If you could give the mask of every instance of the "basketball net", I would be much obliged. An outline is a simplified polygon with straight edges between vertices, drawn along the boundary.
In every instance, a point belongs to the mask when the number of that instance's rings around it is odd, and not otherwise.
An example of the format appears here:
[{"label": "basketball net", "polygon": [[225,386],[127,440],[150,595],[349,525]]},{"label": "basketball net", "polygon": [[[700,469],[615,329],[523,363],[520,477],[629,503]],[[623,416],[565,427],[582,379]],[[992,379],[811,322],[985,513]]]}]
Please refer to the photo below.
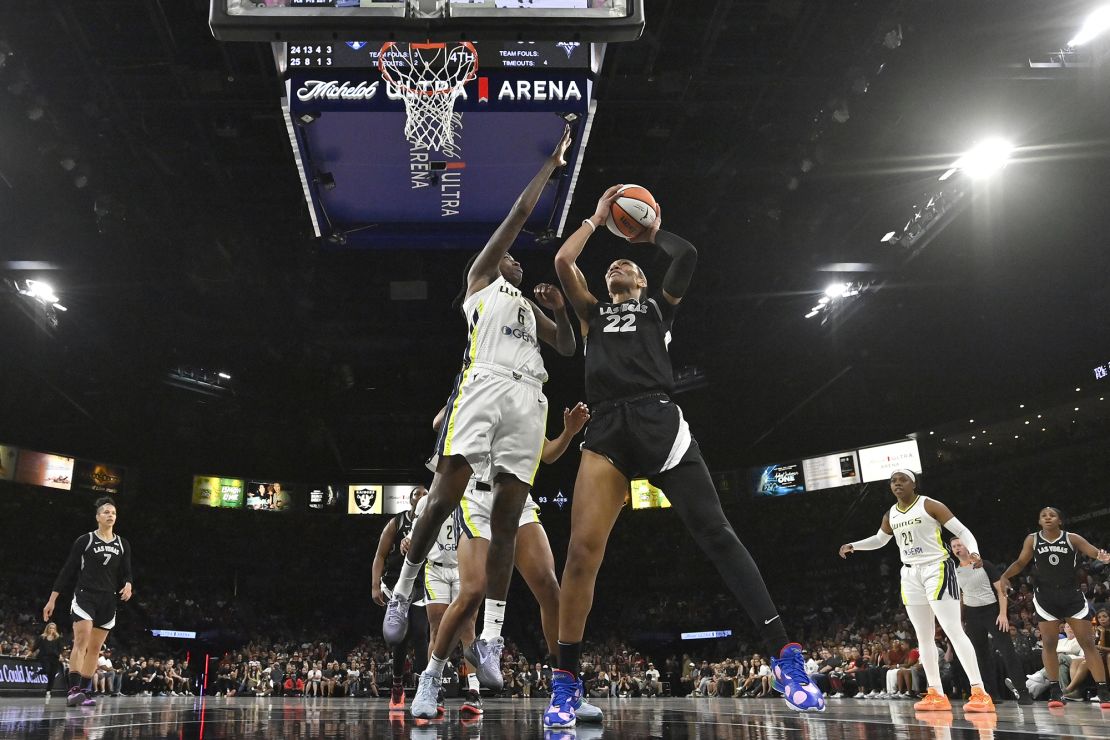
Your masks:
[{"label": "basketball net", "polygon": [[406,138],[411,144],[454,156],[458,150],[455,141],[457,131],[462,126],[462,115],[454,111],[454,105],[465,84],[476,77],[478,58],[476,49],[472,42],[424,43],[388,42],[381,47],[378,63],[383,78],[401,94],[405,104],[407,121],[404,132]]}]

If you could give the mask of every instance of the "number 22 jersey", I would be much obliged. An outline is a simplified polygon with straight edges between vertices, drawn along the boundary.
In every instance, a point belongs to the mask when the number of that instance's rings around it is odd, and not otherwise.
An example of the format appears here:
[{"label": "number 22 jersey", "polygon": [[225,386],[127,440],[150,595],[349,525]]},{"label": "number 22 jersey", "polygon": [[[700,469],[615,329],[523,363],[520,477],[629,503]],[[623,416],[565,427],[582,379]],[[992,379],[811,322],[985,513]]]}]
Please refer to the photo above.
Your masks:
[{"label": "number 22 jersey", "polygon": [[660,292],[643,302],[633,299],[619,303],[599,302],[593,306],[587,323],[588,331],[585,341],[585,381],[588,403],[593,404],[653,392],[672,393],[674,384],[672,367],[668,349],[670,334],[676,307],[665,300]]}]

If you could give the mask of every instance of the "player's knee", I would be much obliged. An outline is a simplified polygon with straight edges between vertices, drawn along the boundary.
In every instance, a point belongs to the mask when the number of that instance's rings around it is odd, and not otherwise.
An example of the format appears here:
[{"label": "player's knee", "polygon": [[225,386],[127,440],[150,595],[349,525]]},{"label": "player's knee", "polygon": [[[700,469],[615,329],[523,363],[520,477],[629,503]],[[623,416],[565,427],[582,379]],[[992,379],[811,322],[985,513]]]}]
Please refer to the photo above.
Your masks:
[{"label": "player's knee", "polygon": [[576,540],[572,537],[568,547],[567,562],[563,572],[569,571],[577,574],[597,571],[604,556],[605,544],[592,542],[580,539]]}]

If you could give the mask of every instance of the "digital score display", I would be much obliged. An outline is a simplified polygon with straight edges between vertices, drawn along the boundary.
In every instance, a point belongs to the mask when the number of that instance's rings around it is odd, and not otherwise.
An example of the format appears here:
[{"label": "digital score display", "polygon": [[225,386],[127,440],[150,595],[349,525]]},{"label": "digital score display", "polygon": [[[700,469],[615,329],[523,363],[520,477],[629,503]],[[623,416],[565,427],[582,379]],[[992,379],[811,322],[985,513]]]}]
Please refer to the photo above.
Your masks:
[{"label": "digital score display", "polygon": [[[555,69],[586,69],[590,67],[591,53],[590,43],[568,42],[516,41],[473,42],[478,52],[479,72],[484,69],[528,68],[545,67]],[[326,43],[306,43],[290,42],[286,49],[287,69],[291,71],[308,68],[322,68],[377,69],[382,42],[338,41]]]}]

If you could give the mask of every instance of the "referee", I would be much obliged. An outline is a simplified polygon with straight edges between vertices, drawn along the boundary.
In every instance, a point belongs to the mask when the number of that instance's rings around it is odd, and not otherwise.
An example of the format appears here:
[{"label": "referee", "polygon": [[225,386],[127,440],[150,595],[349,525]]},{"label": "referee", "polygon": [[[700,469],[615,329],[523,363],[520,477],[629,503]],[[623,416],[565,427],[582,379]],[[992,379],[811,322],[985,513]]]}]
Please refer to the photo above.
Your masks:
[{"label": "referee", "polygon": [[975,568],[966,547],[957,536],[950,542],[952,552],[960,562],[957,578],[962,594],[964,609],[965,632],[973,644],[986,689],[996,702],[1009,697],[1005,688],[998,685],[998,674],[994,663],[995,651],[1002,657],[1005,672],[1013,686],[1019,693],[1018,704],[1031,705],[1033,701],[1026,687],[1025,678],[1010,635],[1007,614],[1007,596],[996,584],[1003,570],[991,561],[982,560],[982,568]]}]

